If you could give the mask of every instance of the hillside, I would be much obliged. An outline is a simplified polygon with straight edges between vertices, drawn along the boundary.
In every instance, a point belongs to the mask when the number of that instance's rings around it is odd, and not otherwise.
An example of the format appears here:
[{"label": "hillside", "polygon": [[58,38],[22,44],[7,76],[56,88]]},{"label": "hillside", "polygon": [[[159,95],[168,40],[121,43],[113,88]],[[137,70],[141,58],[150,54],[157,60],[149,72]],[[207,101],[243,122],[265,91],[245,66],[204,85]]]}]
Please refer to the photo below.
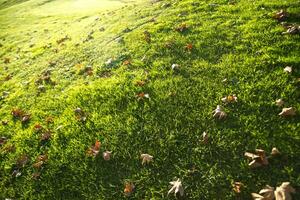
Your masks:
[{"label": "hillside", "polygon": [[[177,195],[176,199],[252,199],[251,193],[257,193],[267,185],[277,187],[287,181],[296,189],[292,199],[300,199],[300,79],[300,33],[300,2],[291,0],[282,1],[272,0],[259,1],[237,0],[184,0],[180,1],[154,0],[52,0],[0,1],[0,179],[0,199],[169,199],[175,199],[174,194],[167,194],[171,187],[169,182],[180,179],[184,190],[184,196]],[[250,161],[244,156],[245,152],[255,153],[255,149],[263,149],[266,155],[261,154],[255,159],[256,168],[249,166]],[[149,163],[142,164],[141,154],[150,154]],[[280,116],[282,109],[291,107],[289,116]],[[233,185],[236,181],[243,184],[241,191],[234,190]],[[223,111],[213,116],[218,104]],[[102,155],[105,151],[111,151],[110,161],[108,154]],[[281,9],[285,11],[281,17],[277,14]],[[275,146],[280,152],[271,154]],[[289,33],[293,27],[295,32]]]}]

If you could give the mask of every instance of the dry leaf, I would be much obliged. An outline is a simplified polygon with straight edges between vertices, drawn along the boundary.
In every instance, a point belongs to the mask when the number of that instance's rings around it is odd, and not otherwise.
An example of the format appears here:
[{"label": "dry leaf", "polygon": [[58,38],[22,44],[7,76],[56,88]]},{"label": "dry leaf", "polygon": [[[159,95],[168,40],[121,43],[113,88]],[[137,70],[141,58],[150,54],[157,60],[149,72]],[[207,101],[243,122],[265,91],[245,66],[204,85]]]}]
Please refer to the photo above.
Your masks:
[{"label": "dry leaf", "polygon": [[299,34],[300,32],[300,26],[294,25],[289,25],[291,26],[286,26],[287,30],[288,31],[281,33],[284,34]]},{"label": "dry leaf", "polygon": [[288,13],[285,11],[281,9],[281,10],[274,14],[273,18],[279,20],[277,21],[282,21],[286,19],[288,17]]},{"label": "dry leaf", "polygon": [[136,95],[139,100],[141,99],[148,98],[149,100],[150,97],[148,93],[140,92],[142,93],[140,93]]},{"label": "dry leaf", "polygon": [[290,184],[289,182],[283,182],[280,187],[276,187],[275,194],[275,199],[278,200],[292,200],[292,198],[291,193],[295,193],[296,191]]},{"label": "dry leaf", "polygon": [[20,109],[17,108],[12,110],[12,115],[16,118],[20,118],[24,115],[24,111],[23,111]]},{"label": "dry leaf", "polygon": [[233,188],[234,192],[239,193],[241,193],[242,188],[244,187],[243,183],[239,182],[235,182],[231,185],[233,185]]},{"label": "dry leaf", "polygon": [[291,73],[292,73],[292,67],[288,66],[284,68],[284,72]]},{"label": "dry leaf", "polygon": [[190,43],[186,45],[185,48],[187,51],[191,51],[193,49],[193,45]]},{"label": "dry leaf", "polygon": [[296,109],[292,107],[288,107],[290,108],[284,108],[283,107],[282,112],[279,113],[279,115],[284,117],[291,116],[295,116],[296,114]]},{"label": "dry leaf", "polygon": [[268,185],[264,188],[265,189],[260,190],[259,194],[255,193],[251,193],[252,196],[254,200],[273,200],[274,198],[274,188]]},{"label": "dry leaf", "polygon": [[188,26],[184,23],[182,24],[176,28],[174,29],[179,32],[183,32],[187,30],[188,30]]},{"label": "dry leaf", "polygon": [[265,154],[264,150],[260,149],[256,149],[255,152],[257,153],[253,154],[255,153],[244,152],[246,153],[244,154],[247,158],[251,160],[251,162],[249,164],[250,167],[254,168],[259,167],[263,165],[268,165],[268,160]]},{"label": "dry leaf", "polygon": [[220,105],[217,105],[217,107],[213,112],[213,117],[220,119],[222,119],[226,117],[228,115],[221,109]]},{"label": "dry leaf", "polygon": [[47,131],[41,135],[40,140],[43,141],[48,141],[51,137],[51,133],[49,130]]},{"label": "dry leaf", "polygon": [[222,101],[222,102],[226,103],[230,103],[237,102],[237,98],[235,94],[231,95],[225,97],[221,99]]},{"label": "dry leaf", "polygon": [[279,150],[275,147],[273,147],[271,153],[272,156],[279,155],[280,154]]},{"label": "dry leaf", "polygon": [[174,193],[176,197],[176,195],[179,191],[179,193],[182,197],[184,194],[184,190],[181,182],[180,179],[175,180],[177,181],[173,181],[169,183],[173,186],[172,187],[168,192],[168,195],[173,192],[174,192]]},{"label": "dry leaf", "polygon": [[205,132],[203,132],[202,137],[202,142],[205,144],[209,143],[208,142],[209,137],[207,133]]},{"label": "dry leaf", "polygon": [[34,163],[32,166],[37,169],[40,169],[42,166],[44,162],[43,161],[39,161],[39,162]]},{"label": "dry leaf", "polygon": [[107,151],[103,152],[103,159],[107,161],[111,159],[110,158],[112,153],[111,151]]},{"label": "dry leaf", "polygon": [[26,123],[29,122],[30,118],[31,120],[31,115],[29,114],[25,114],[24,116],[23,114],[21,121],[22,123]]},{"label": "dry leaf", "polygon": [[25,155],[21,155],[18,159],[17,162],[17,165],[19,168],[23,167],[27,164],[29,160],[28,156],[24,154]]},{"label": "dry leaf", "polygon": [[284,101],[281,99],[279,99],[275,101],[276,105],[280,107],[284,105]]},{"label": "dry leaf", "polygon": [[1,122],[3,126],[9,125],[8,124],[8,120],[2,120]]},{"label": "dry leaf", "polygon": [[179,65],[177,64],[172,64],[171,68],[173,69],[171,70],[175,70],[179,68]]},{"label": "dry leaf", "polygon": [[8,57],[4,58],[4,64],[6,64],[10,63],[10,58],[6,58]]},{"label": "dry leaf", "polygon": [[148,154],[141,154],[142,164],[145,165],[143,164],[148,164],[153,161],[153,156],[152,156]]},{"label": "dry leaf", "polygon": [[145,81],[139,80],[135,83],[136,86],[140,86],[141,87],[145,85],[147,83]]},{"label": "dry leaf", "polygon": [[101,145],[100,141],[96,140],[95,144],[87,150],[87,154],[90,156],[95,156],[93,157],[97,156],[100,150]]},{"label": "dry leaf", "polygon": [[133,192],[135,187],[133,183],[128,182],[128,183],[125,184],[125,186],[124,190],[125,196],[130,196]]}]

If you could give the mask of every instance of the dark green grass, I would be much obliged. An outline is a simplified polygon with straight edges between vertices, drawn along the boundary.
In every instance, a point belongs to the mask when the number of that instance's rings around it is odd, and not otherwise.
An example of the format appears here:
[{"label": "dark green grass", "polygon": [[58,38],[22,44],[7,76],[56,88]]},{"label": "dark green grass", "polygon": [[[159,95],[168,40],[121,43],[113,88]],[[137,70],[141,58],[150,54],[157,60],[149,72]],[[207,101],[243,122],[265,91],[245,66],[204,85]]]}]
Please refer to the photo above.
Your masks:
[{"label": "dark green grass", "polygon": [[[272,18],[273,13],[282,8],[291,13],[287,21],[299,24],[299,1],[280,2],[275,0],[262,1],[207,1],[195,2],[187,0],[172,2],[169,7],[161,6],[166,2],[138,4],[116,9],[116,13],[99,13],[101,21],[94,21],[94,15],[70,16],[45,16],[43,23],[51,32],[51,40],[47,39],[47,34],[37,26],[30,31],[18,21],[5,20],[5,16],[14,14],[7,11],[1,15],[1,24],[16,24],[14,28],[2,28],[1,39],[1,56],[11,58],[10,64],[1,64],[1,80],[0,91],[9,91],[10,95],[0,101],[0,118],[9,121],[7,126],[0,126],[0,133],[9,139],[7,143],[16,146],[16,152],[0,154],[0,198],[27,199],[125,199],[123,192],[125,181],[132,181],[137,187],[129,199],[173,199],[173,195],[167,196],[170,181],[180,177],[186,193],[182,199],[251,199],[250,192],[257,192],[267,184],[277,186],[288,180],[298,190],[293,199],[300,198],[300,151],[299,84],[296,80],[299,76],[299,35],[281,35],[284,30],[278,22]],[[268,166],[250,170],[243,152],[261,148],[269,154],[273,146],[283,154],[271,159]],[[102,142],[101,152],[110,149],[113,153],[111,161],[104,161],[100,154],[95,159],[86,156],[86,151],[98,139]],[[287,119],[277,116],[281,110],[273,102],[279,98],[284,98],[286,107],[293,106],[298,110],[298,115]],[[44,166],[39,180],[32,180],[32,174],[35,170],[32,166],[37,156],[46,152],[50,159]],[[39,93],[35,81],[47,69],[51,69],[54,85],[44,83],[47,92]],[[11,116],[12,108],[20,108],[31,113],[33,117],[28,124],[23,125]],[[32,129],[37,122],[53,131],[52,137],[45,145],[39,141],[40,134]],[[29,155],[30,162],[21,169],[22,175],[14,179],[11,174],[21,154]],[[211,113],[219,103],[228,114],[228,118],[221,121],[215,120]],[[75,65],[79,63],[93,66],[94,76],[81,75]],[[87,113],[87,122],[78,122],[73,111],[79,106]],[[238,103],[230,105],[222,105],[221,98],[230,94],[237,94]],[[154,162],[146,166],[141,166],[140,153],[148,153],[154,156]],[[241,194],[234,194],[231,184],[235,181],[241,181],[245,186]],[[140,92],[150,93],[150,100],[138,101],[135,95]],[[55,42],[66,34],[72,37],[63,47]],[[211,136],[207,145],[201,144],[201,137],[204,130]],[[115,57],[116,61],[110,69],[103,64],[109,57]],[[189,27],[186,32],[180,33],[174,30],[184,22]],[[91,30],[95,30],[94,39],[82,42]],[[294,70],[291,75],[283,72],[283,67],[290,65]],[[144,30],[151,34],[150,44],[144,40]],[[146,80],[146,85],[142,87],[135,86],[136,80]],[[112,40],[118,36],[124,37],[124,43],[120,44]],[[171,71],[172,63],[181,65],[178,71]],[[27,41],[31,36],[35,46],[29,48]],[[190,43],[194,45],[190,53],[184,47]],[[50,116],[55,120],[48,125],[45,119]],[[10,74],[14,75],[7,82],[2,79]],[[126,59],[131,59],[131,65],[122,64]],[[97,31],[102,25],[107,29],[103,32]],[[50,42],[52,46],[44,50],[43,46]],[[12,31],[19,28],[23,30],[22,34]],[[123,31],[126,27],[133,29],[127,33]],[[229,79],[227,83],[221,82],[225,78]],[[32,16],[32,20],[37,21],[36,16]],[[52,66],[48,61],[56,61]]]}]

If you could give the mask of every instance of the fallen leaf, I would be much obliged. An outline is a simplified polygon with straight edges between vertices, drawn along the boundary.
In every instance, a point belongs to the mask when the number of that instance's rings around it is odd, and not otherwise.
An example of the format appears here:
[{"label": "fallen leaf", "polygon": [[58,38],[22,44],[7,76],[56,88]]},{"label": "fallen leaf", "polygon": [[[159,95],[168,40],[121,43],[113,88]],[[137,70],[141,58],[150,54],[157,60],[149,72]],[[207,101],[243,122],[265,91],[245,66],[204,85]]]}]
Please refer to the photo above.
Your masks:
[{"label": "fallen leaf", "polygon": [[147,164],[148,164],[153,161],[153,156],[152,156],[148,154],[141,154],[142,163],[142,165]]},{"label": "fallen leaf", "polygon": [[176,195],[179,191],[179,193],[182,197],[184,194],[184,190],[181,182],[180,179],[178,179],[175,181],[170,182],[170,183],[172,186],[170,190],[168,191],[168,195],[173,192],[174,192],[175,197]]},{"label": "fallen leaf", "polygon": [[8,120],[2,120],[1,122],[3,126],[9,125],[8,124]]},{"label": "fallen leaf", "polygon": [[6,58],[8,57],[4,58],[4,64],[6,64],[10,63],[10,58]]},{"label": "fallen leaf", "polygon": [[186,45],[185,48],[187,51],[191,51],[193,49],[193,45],[190,43]]},{"label": "fallen leaf", "polygon": [[39,162],[34,163],[32,166],[37,169],[40,169],[42,166],[44,162],[43,161],[39,161]]},{"label": "fallen leaf", "polygon": [[179,65],[177,64],[172,64],[171,69],[174,70],[178,69],[179,67]]},{"label": "fallen leaf", "polygon": [[123,65],[131,65],[131,61],[129,60],[125,60],[123,63]]},{"label": "fallen leaf", "polygon": [[101,145],[100,141],[96,140],[95,144],[87,150],[87,154],[90,156],[92,156],[96,157],[98,154],[100,150]]},{"label": "fallen leaf", "polygon": [[184,23],[179,26],[174,29],[179,32],[183,32],[188,30],[188,26]]},{"label": "fallen leaf", "polygon": [[34,127],[34,131],[38,132],[39,131],[43,129],[42,125],[38,123],[39,124],[35,124]]},{"label": "fallen leaf", "polygon": [[275,194],[275,199],[278,200],[292,200],[292,198],[291,193],[295,193],[296,191],[290,184],[290,182],[284,182],[280,185],[282,186],[276,187]]},{"label": "fallen leaf", "polygon": [[275,156],[280,154],[279,150],[275,147],[273,147],[271,153],[272,156]]},{"label": "fallen leaf", "polygon": [[282,21],[286,19],[288,17],[288,13],[282,9],[280,11],[276,12],[273,16],[273,18],[279,20],[277,21]]},{"label": "fallen leaf", "polygon": [[17,160],[17,165],[19,168],[23,167],[28,163],[29,159],[27,155],[24,154],[20,156]]},{"label": "fallen leaf", "polygon": [[149,100],[150,97],[148,93],[140,92],[142,93],[139,93],[136,95],[139,100],[141,99],[148,98]]},{"label": "fallen leaf", "polygon": [[230,103],[237,102],[237,98],[235,94],[231,95],[225,97],[221,99],[222,101],[222,102],[226,103]]},{"label": "fallen leaf", "polygon": [[290,108],[284,108],[283,107],[282,112],[279,113],[279,116],[287,117],[288,116],[295,116],[296,114],[296,109],[292,107],[288,107]]},{"label": "fallen leaf", "polygon": [[288,66],[284,68],[284,72],[291,73],[292,73],[292,67]]},{"label": "fallen leaf", "polygon": [[39,172],[34,172],[32,175],[32,179],[37,180],[40,178],[41,173]]},{"label": "fallen leaf", "polygon": [[31,120],[31,115],[29,114],[25,114],[24,116],[23,114],[21,121],[22,123],[26,123],[29,122],[30,118]]},{"label": "fallen leaf", "polygon": [[209,143],[208,142],[209,137],[207,133],[205,132],[203,132],[202,137],[202,142],[205,144]]},{"label": "fallen leaf", "polygon": [[24,114],[24,111],[20,110],[22,109],[15,108],[17,109],[13,109],[11,113],[12,113],[13,117],[17,118],[21,118]]},{"label": "fallen leaf", "polygon": [[232,184],[234,192],[239,193],[241,193],[242,189],[244,186],[244,184],[240,182],[235,182]]},{"label": "fallen leaf", "polygon": [[299,34],[300,32],[300,26],[294,25],[289,25],[291,26],[287,26],[287,28],[286,32],[281,33],[283,34]]},{"label": "fallen leaf", "polygon": [[284,105],[284,101],[281,99],[279,99],[275,101],[275,103],[277,106],[282,107]]},{"label": "fallen leaf", "polygon": [[217,105],[217,107],[213,112],[213,117],[220,119],[222,119],[226,117],[227,115],[222,109],[220,105]]},{"label": "fallen leaf", "polygon": [[126,184],[125,182],[125,186],[124,190],[125,196],[130,196],[133,192],[135,187],[133,183],[127,182]]},{"label": "fallen leaf", "polygon": [[110,158],[112,153],[111,151],[107,151],[103,152],[103,159],[107,161],[111,159]]},{"label": "fallen leaf", "polygon": [[51,138],[51,134],[52,135],[50,131],[49,130],[47,131],[41,135],[40,140],[43,141],[47,141]]},{"label": "fallen leaf", "polygon": [[268,165],[268,160],[265,154],[264,150],[260,149],[256,149],[255,152],[256,153],[245,152],[244,156],[251,160],[251,162],[249,164],[250,167],[254,168],[259,167],[263,165]]},{"label": "fallen leaf", "polygon": [[146,82],[141,80],[137,80],[139,81],[136,81],[135,85],[138,86],[142,87],[143,86],[147,83]]}]

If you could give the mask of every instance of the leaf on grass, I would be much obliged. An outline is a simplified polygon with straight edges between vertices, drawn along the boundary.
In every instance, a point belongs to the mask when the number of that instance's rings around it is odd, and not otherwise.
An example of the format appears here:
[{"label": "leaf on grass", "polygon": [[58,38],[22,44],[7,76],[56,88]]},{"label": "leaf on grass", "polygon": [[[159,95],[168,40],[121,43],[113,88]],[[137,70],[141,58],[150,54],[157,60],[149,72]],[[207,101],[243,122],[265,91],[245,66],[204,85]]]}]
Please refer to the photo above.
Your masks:
[{"label": "leaf on grass", "polygon": [[290,25],[285,27],[287,28],[286,32],[281,33],[283,34],[299,34],[300,32],[300,26],[296,25]]},{"label": "leaf on grass", "polygon": [[142,87],[143,86],[147,83],[146,82],[142,80],[137,80],[139,81],[136,81],[135,85],[138,86]]},{"label": "leaf on grass", "polygon": [[137,100],[142,100],[146,98],[149,99],[150,97],[148,93],[140,92],[142,93],[139,93],[135,96],[139,99]]},{"label": "leaf on grass", "polygon": [[184,194],[184,190],[181,182],[180,179],[178,179],[175,181],[170,182],[170,183],[172,186],[170,190],[168,191],[168,195],[173,192],[174,192],[175,197],[176,196],[178,192],[180,195],[181,196],[185,195]]},{"label": "leaf on grass", "polygon": [[2,120],[1,122],[3,126],[9,125],[8,124],[8,120]]},{"label": "leaf on grass", "polygon": [[124,190],[125,196],[130,196],[133,192],[135,187],[133,183],[129,182],[128,182],[124,184],[126,185],[125,186]]},{"label": "leaf on grass", "polygon": [[284,105],[284,101],[281,99],[277,99],[275,102],[275,103],[278,107],[282,107]]},{"label": "leaf on grass", "polygon": [[185,48],[186,50],[190,52],[190,50],[191,52],[193,48],[193,44],[190,43],[186,45]]},{"label": "leaf on grass", "polygon": [[22,123],[26,123],[29,122],[30,118],[31,120],[31,115],[29,114],[25,114],[24,116],[23,114],[21,121]]},{"label": "leaf on grass", "polygon": [[153,161],[153,156],[152,156],[148,154],[141,154],[142,163],[142,165],[147,164],[148,164]]},{"label": "leaf on grass", "polygon": [[290,116],[295,116],[296,114],[296,109],[292,107],[288,107],[290,108],[283,108],[281,112],[280,111],[279,116],[287,117]]},{"label": "leaf on grass", "polygon": [[104,152],[103,153],[103,159],[107,161],[110,160],[112,152],[110,151],[106,151]]},{"label": "leaf on grass", "polygon": [[24,114],[24,111],[20,109],[16,108],[17,109],[13,109],[11,113],[12,113],[13,117],[17,118],[21,118]]},{"label": "leaf on grass", "polygon": [[284,182],[280,185],[282,186],[276,187],[275,194],[275,199],[278,200],[292,200],[292,198],[291,193],[295,193],[296,191],[290,184],[290,182]]},{"label": "leaf on grass", "polygon": [[202,137],[202,142],[205,144],[207,144],[209,139],[209,135],[205,132],[203,132]]},{"label": "leaf on grass", "polygon": [[47,130],[46,132],[41,135],[40,140],[43,141],[48,141],[51,137],[52,135],[50,130]]},{"label": "leaf on grass", "polygon": [[272,156],[280,155],[280,154],[279,150],[275,147],[273,147],[271,153]]},{"label": "leaf on grass", "polygon": [[37,180],[40,178],[41,173],[39,172],[34,172],[32,175],[32,179]]},{"label": "leaf on grass", "polygon": [[222,101],[222,102],[226,103],[230,103],[237,102],[237,98],[235,94],[231,95],[225,97],[221,99]]},{"label": "leaf on grass", "polygon": [[82,122],[86,121],[86,115],[84,111],[80,108],[79,107],[74,110],[75,114],[77,120]]},{"label": "leaf on grass", "polygon": [[176,31],[180,32],[184,32],[188,30],[188,28],[187,24],[184,23],[175,28]]},{"label": "leaf on grass", "polygon": [[284,72],[288,73],[292,73],[292,67],[288,66],[287,65],[284,69]]},{"label": "leaf on grass", "polygon": [[5,59],[4,57],[4,64],[6,64],[10,63],[10,58],[6,57]]},{"label": "leaf on grass", "polygon": [[223,111],[220,105],[217,105],[217,107],[213,112],[213,117],[220,119],[226,118],[227,114]]},{"label": "leaf on grass", "polygon": [[268,185],[264,188],[265,189],[260,190],[259,194],[255,193],[251,193],[252,196],[254,200],[273,200],[274,198],[274,188]]},{"label": "leaf on grass", "polygon": [[172,64],[171,68],[172,70],[176,70],[179,69],[179,65],[177,64]]},{"label": "leaf on grass", "polygon": [[101,144],[99,140],[96,140],[95,144],[87,150],[87,155],[95,157],[98,155],[100,150]]},{"label": "leaf on grass", "polygon": [[241,194],[242,189],[244,186],[244,184],[240,182],[235,182],[232,184],[234,192],[239,194],[240,192]]},{"label": "leaf on grass", "polygon": [[277,21],[282,21],[286,19],[288,17],[288,13],[282,9],[280,11],[276,12],[273,16],[273,18],[279,20]]},{"label": "leaf on grass", "polygon": [[28,163],[29,159],[27,155],[24,154],[20,156],[17,160],[17,165],[19,168],[23,167]]},{"label": "leaf on grass", "polygon": [[251,162],[249,164],[250,167],[254,168],[259,167],[263,165],[268,165],[268,160],[265,154],[264,150],[260,149],[256,149],[255,152],[256,153],[245,152],[244,156],[251,160]]},{"label": "leaf on grass", "polygon": [[7,139],[6,137],[1,137],[0,140],[0,146],[4,145],[6,143]]}]

